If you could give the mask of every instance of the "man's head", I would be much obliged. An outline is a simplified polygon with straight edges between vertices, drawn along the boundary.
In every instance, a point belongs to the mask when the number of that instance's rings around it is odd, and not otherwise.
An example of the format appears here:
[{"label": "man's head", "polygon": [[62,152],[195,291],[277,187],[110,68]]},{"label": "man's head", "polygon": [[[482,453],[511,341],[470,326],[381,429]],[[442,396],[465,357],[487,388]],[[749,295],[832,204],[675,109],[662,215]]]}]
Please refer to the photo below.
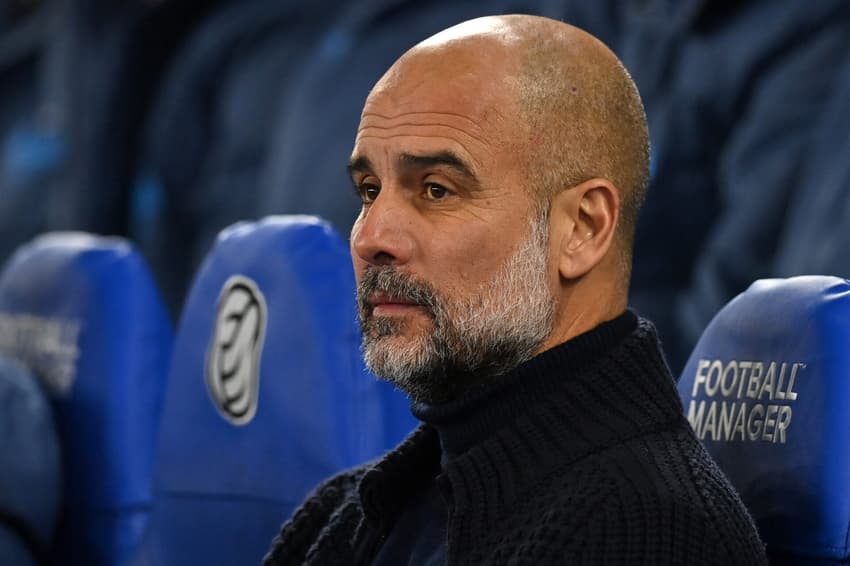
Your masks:
[{"label": "man's head", "polygon": [[565,24],[530,15],[479,18],[443,31],[406,52],[376,85],[366,101],[349,168],[364,205],[351,237],[367,363],[377,374],[395,382],[417,400],[440,402],[455,398],[470,387],[505,372],[533,356],[619,314],[625,308],[634,221],[646,185],[648,150],[645,116],[633,83],[614,55],[590,35]]}]

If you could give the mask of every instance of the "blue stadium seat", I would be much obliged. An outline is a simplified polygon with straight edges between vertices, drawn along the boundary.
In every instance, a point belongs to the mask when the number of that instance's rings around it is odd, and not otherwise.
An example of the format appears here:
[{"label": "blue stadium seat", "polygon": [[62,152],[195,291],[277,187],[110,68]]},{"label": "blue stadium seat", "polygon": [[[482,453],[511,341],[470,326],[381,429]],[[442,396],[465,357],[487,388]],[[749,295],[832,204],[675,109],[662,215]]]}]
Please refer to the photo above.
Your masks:
[{"label": "blue stadium seat", "polygon": [[62,450],[63,474],[63,510],[53,554],[56,563],[92,566],[121,563],[139,542],[150,507],[153,453],[173,333],[163,305],[143,261],[125,240],[75,233],[52,233],[38,238],[17,250],[0,275],[0,351],[29,368],[40,380],[53,401]]},{"label": "blue stadium seat", "polygon": [[757,281],[720,311],[705,330],[684,371],[678,386],[686,413],[696,433],[739,492],[756,523],[767,548],[771,564],[846,564],[850,556],[850,428],[847,424],[847,412],[850,405],[850,281],[823,275]]},{"label": "blue stadium seat", "polygon": [[133,563],[159,566],[259,564],[283,521],[319,481],[341,469],[375,457],[401,440],[415,425],[405,397],[385,383],[376,381],[362,366],[355,312],[354,281],[347,244],[326,223],[312,216],[270,217],[256,223],[239,223],[223,231],[195,278],[178,329],[165,404],[155,476],[155,505],[142,551]]},{"label": "blue stadium seat", "polygon": [[50,404],[34,377],[22,368],[4,358],[0,358],[0,561],[5,566],[34,566],[42,562],[47,555],[58,513],[61,487],[60,452]]}]

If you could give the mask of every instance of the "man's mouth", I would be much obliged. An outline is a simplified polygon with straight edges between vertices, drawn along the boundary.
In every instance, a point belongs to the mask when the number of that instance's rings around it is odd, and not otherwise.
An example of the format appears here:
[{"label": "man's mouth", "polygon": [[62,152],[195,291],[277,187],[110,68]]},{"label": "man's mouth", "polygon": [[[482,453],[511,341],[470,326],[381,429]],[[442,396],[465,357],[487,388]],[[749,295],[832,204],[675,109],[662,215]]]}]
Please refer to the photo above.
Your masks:
[{"label": "man's mouth", "polygon": [[372,306],[372,316],[389,316],[406,314],[415,310],[423,310],[425,307],[408,299],[391,295],[386,293],[373,293],[368,298],[368,303]]}]

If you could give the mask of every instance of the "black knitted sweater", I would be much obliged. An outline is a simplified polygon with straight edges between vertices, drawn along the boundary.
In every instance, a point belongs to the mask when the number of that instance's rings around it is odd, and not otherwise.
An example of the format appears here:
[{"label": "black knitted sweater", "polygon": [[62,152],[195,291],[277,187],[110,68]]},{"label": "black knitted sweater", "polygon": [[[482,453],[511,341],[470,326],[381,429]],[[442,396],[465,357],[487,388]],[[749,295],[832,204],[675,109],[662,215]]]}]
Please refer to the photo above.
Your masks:
[{"label": "black knitted sweater", "polygon": [[[424,422],[397,448],[379,460],[335,476],[318,487],[282,529],[265,560],[264,565],[369,565],[412,495],[435,479],[448,508],[448,564],[455,565],[551,564],[746,565],[766,564],[764,550],[751,519],[733,489],[696,439],[684,416],[677,392],[651,324],[627,313],[528,361],[498,383],[442,407],[419,408],[416,413]],[[446,459],[445,470],[440,466],[443,451],[459,456]]]}]

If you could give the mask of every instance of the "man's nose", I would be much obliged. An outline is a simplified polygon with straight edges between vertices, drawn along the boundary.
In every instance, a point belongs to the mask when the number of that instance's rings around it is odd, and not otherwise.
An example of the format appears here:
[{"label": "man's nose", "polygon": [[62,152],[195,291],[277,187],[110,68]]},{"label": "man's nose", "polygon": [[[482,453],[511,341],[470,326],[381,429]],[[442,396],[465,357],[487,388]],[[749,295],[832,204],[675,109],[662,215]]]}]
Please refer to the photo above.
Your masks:
[{"label": "man's nose", "polygon": [[369,206],[364,208],[354,225],[351,236],[351,244],[353,252],[366,263],[374,265],[402,265],[408,262],[413,254],[414,244],[411,226],[412,220],[408,204],[388,190],[384,190]]}]

